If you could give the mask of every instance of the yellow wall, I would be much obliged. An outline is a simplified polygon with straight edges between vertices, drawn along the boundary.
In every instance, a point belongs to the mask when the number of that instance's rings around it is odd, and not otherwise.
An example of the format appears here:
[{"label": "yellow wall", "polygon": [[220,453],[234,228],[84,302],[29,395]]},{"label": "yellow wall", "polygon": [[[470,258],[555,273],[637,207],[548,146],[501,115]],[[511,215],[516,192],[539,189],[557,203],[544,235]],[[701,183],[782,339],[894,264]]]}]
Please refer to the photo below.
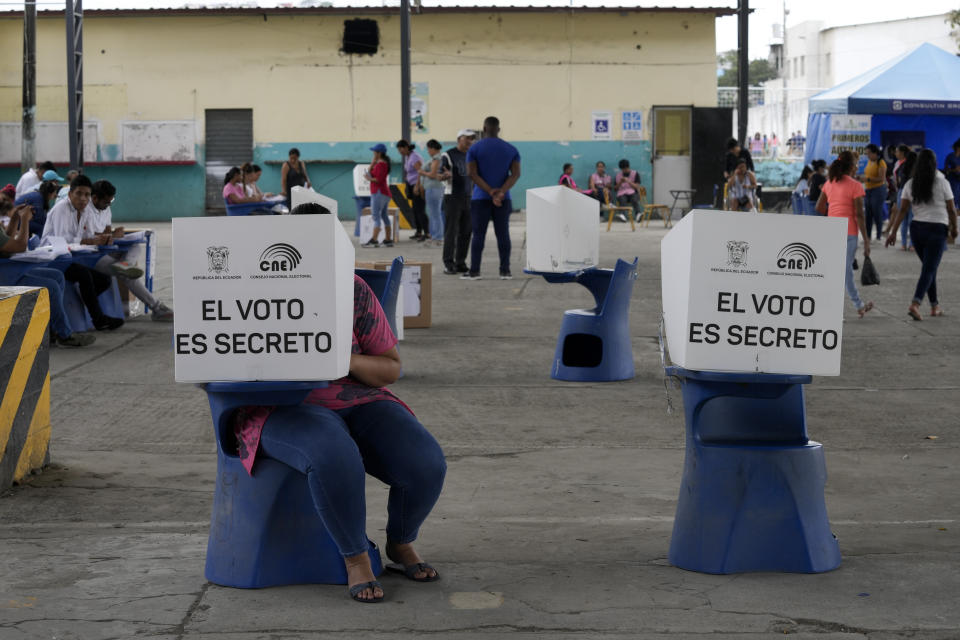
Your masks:
[{"label": "yellow wall", "polygon": [[[339,54],[345,15],[230,15],[111,17],[88,14],[85,20],[85,119],[100,122],[100,145],[118,145],[121,120],[196,120],[198,143],[202,143],[204,108],[253,108],[256,143],[393,140],[399,132],[399,16],[370,16],[380,23],[381,52],[371,57]],[[458,128],[477,125],[489,114],[500,116],[505,136],[512,140],[589,140],[591,110],[614,111],[614,140],[619,139],[619,110],[678,104],[716,105],[714,17],[711,13],[574,13],[558,11],[529,13],[447,13],[412,16],[413,82],[429,82],[430,135],[450,139]],[[38,31],[38,121],[66,120],[64,25],[62,17],[40,17]],[[19,18],[1,18],[0,23],[0,121],[17,122],[20,118],[22,23]]]}]

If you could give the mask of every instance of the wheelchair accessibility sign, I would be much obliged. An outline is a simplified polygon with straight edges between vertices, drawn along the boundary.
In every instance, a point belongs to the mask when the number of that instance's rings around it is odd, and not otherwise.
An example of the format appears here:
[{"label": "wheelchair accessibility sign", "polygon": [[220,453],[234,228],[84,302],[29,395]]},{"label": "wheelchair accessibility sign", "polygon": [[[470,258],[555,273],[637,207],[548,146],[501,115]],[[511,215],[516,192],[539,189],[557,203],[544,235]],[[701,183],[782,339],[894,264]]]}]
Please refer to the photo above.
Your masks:
[{"label": "wheelchair accessibility sign", "polygon": [[612,140],[612,135],[611,129],[612,121],[612,113],[608,111],[594,111],[592,114],[592,140]]}]

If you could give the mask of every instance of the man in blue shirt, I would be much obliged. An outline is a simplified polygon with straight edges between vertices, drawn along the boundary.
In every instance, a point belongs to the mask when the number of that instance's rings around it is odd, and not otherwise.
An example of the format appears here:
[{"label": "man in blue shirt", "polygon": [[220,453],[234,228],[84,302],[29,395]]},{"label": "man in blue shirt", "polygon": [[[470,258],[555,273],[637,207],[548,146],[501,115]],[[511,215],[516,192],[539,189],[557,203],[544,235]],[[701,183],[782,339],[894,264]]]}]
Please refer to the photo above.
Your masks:
[{"label": "man in blue shirt", "polygon": [[474,185],[471,202],[471,220],[473,229],[470,271],[461,277],[465,279],[480,280],[480,266],[487,228],[492,218],[497,241],[500,263],[500,278],[506,280],[511,279],[510,264],[511,245],[508,226],[512,205],[509,189],[516,183],[520,176],[520,157],[516,147],[499,138],[499,120],[491,115],[485,119],[482,139],[472,145],[467,153],[467,165],[468,173]]}]

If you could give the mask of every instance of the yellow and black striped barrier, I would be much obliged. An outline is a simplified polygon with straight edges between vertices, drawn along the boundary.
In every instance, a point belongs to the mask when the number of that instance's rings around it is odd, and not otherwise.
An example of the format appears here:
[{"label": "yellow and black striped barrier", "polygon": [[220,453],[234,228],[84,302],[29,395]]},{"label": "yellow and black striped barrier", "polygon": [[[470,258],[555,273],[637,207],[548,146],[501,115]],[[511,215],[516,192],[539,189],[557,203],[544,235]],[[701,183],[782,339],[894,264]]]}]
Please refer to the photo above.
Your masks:
[{"label": "yellow and black striped barrier", "polygon": [[42,288],[16,287],[0,287],[0,491],[19,481],[32,471],[41,468],[48,460],[48,449],[51,433],[50,410],[49,342],[48,333],[50,310],[47,290]]}]

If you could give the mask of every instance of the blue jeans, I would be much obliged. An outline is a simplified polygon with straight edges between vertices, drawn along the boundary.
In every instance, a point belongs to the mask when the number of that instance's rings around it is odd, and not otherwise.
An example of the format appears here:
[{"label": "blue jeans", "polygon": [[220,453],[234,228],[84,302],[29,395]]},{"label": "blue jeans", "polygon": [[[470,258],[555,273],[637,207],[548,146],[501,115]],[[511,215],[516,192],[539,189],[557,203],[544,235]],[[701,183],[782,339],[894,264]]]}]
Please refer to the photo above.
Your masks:
[{"label": "blue jeans", "polygon": [[391,198],[390,196],[378,193],[371,193],[371,215],[374,227],[376,229],[382,226],[387,229],[391,228],[387,211],[389,202]]},{"label": "blue jeans", "polygon": [[866,190],[865,200],[864,198],[867,237],[873,237],[872,228],[876,224],[876,238],[880,241],[882,233],[884,218],[884,209],[883,207],[887,192],[885,186],[881,186]]},{"label": "blue jeans", "polygon": [[432,187],[425,190],[425,195],[426,209],[429,219],[429,234],[433,240],[440,241],[444,240],[444,219],[442,211],[443,193],[443,187]]},{"label": "blue jeans", "polygon": [[367,552],[365,494],[365,471],[390,486],[386,532],[389,542],[408,543],[416,539],[420,528],[440,495],[446,470],[443,452],[434,438],[409,411],[394,401],[376,401],[336,411],[315,405],[306,404],[276,408],[265,423],[260,440],[260,453],[290,466],[306,475],[314,505],[342,555],[348,557]]},{"label": "blue jeans", "polygon": [[864,305],[859,295],[852,266],[853,261],[855,257],[858,245],[858,235],[847,235],[847,242],[846,261],[845,284],[847,293],[857,310],[860,310]]},{"label": "blue jeans", "polygon": [[44,267],[36,267],[29,270],[16,281],[18,285],[47,288],[50,305],[50,324],[57,336],[63,338],[67,338],[73,333],[65,312],[63,301],[65,280],[62,272],[56,269]]},{"label": "blue jeans", "polygon": [[491,199],[473,199],[471,203],[471,217],[473,232],[470,255],[471,259],[470,273],[479,274],[487,229],[492,217],[498,248],[501,273],[510,271],[510,263],[511,243],[509,235],[509,217],[512,211],[512,201],[504,200],[501,206],[495,207]]},{"label": "blue jeans", "polygon": [[792,208],[793,214],[797,215],[801,215],[805,213],[803,201],[807,199],[797,193],[792,193]]},{"label": "blue jeans", "polygon": [[948,226],[944,224],[918,221],[914,220],[910,226],[910,233],[916,253],[922,264],[921,273],[916,286],[913,301],[918,304],[927,296],[932,306],[938,305],[936,282],[937,272],[946,244]]}]

